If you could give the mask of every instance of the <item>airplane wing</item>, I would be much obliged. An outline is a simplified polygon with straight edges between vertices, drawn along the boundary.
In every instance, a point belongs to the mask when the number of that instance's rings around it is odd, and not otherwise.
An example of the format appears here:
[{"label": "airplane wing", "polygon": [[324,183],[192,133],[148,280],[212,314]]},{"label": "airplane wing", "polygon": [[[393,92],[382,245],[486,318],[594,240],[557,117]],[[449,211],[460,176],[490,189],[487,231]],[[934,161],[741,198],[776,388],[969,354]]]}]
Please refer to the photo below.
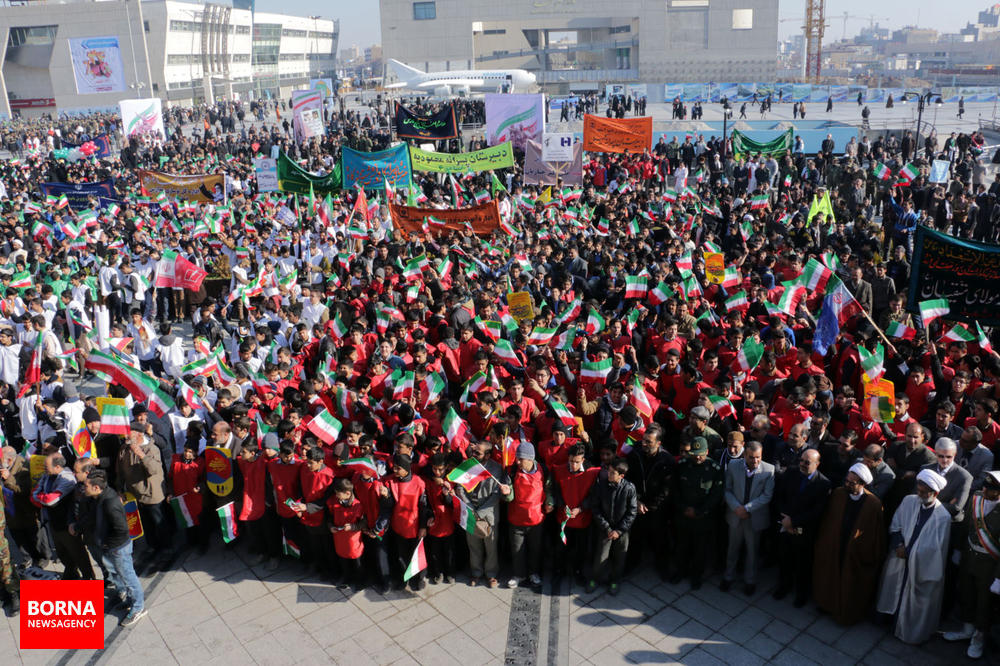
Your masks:
[{"label": "airplane wing", "polygon": [[408,86],[409,84],[405,82],[399,82],[395,83],[384,85],[384,88],[389,89],[395,89],[404,88]]},{"label": "airplane wing", "polygon": [[476,79],[466,78],[456,78],[452,79],[440,79],[422,82],[413,87],[421,89],[433,88],[445,85],[453,85],[473,87],[484,86],[484,79],[480,78]]}]

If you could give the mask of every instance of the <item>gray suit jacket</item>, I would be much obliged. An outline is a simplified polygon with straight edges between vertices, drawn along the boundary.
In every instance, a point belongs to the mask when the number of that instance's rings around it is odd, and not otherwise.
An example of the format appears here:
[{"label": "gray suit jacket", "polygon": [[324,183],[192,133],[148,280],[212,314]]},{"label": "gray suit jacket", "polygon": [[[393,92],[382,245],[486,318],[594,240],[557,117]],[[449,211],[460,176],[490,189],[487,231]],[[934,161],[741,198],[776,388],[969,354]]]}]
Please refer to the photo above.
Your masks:
[{"label": "gray suit jacket", "polygon": [[878,467],[873,472],[873,482],[867,486],[880,500],[884,502],[895,481],[896,476],[892,469],[882,460]]},{"label": "gray suit jacket", "polygon": [[[973,478],[967,470],[955,462],[949,469],[945,476],[947,483],[946,487],[938,494],[937,498],[953,518],[953,522],[961,522],[964,517],[964,510],[970,494]],[[933,471],[939,471],[936,463],[923,466],[922,469],[929,469]]]},{"label": "gray suit jacket", "polygon": [[974,492],[980,490],[984,483],[986,473],[993,469],[994,455],[990,450],[981,444],[967,454],[963,450],[959,449],[956,459],[956,463],[966,469],[972,477],[972,482],[971,491]]},{"label": "gray suit jacket", "polygon": [[[749,501],[744,507],[751,513],[750,518],[753,529],[759,531],[768,527],[770,520],[769,506],[773,496],[775,480],[775,469],[774,465],[761,461],[757,472],[753,475]],[[739,524],[740,519],[735,512],[736,507],[744,506],[745,486],[747,478],[747,469],[744,460],[733,460],[725,471],[725,489],[724,498],[727,506],[726,515],[726,522],[733,526]]]}]

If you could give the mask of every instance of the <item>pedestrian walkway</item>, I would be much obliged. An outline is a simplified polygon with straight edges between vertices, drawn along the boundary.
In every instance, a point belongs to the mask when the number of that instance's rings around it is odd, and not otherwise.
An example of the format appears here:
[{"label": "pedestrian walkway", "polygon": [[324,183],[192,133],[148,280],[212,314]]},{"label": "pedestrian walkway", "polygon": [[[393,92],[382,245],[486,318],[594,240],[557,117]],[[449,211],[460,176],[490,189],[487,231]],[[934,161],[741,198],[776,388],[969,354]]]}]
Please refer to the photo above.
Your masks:
[{"label": "pedestrian walkway", "polygon": [[891,636],[891,629],[866,622],[850,628],[840,627],[811,606],[796,610],[788,602],[771,599],[775,571],[766,571],[753,598],[720,591],[712,579],[695,592],[686,584],[663,584],[650,569],[623,584],[619,596],[610,596],[601,588],[588,595],[578,585],[557,595],[524,589],[469,588],[463,579],[453,585],[429,585],[420,593],[403,592],[343,591],[320,581],[296,561],[285,561],[274,573],[250,566],[238,551],[217,547],[201,557],[187,552],[170,571],[141,575],[147,594],[148,617],[129,630],[117,628],[118,615],[107,615],[105,651],[17,651],[17,619],[0,621],[0,664],[58,665],[109,664],[156,666],[163,664],[231,665],[342,664],[415,664],[439,666],[478,664],[727,664],[731,666],[771,663],[801,666],[812,664],[930,665],[964,660],[965,645],[950,645],[937,638],[921,648],[904,645]]}]

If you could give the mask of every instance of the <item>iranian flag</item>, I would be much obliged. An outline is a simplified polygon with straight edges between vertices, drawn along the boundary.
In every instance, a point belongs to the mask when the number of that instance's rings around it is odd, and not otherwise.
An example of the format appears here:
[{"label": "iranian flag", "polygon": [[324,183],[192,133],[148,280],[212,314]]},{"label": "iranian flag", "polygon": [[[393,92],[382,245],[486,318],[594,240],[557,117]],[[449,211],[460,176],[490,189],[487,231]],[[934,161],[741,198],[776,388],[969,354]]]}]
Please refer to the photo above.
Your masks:
[{"label": "iranian flag", "polygon": [[891,321],[886,329],[887,336],[909,340],[916,338],[916,329],[907,326],[897,321]]},{"label": "iranian flag", "polygon": [[88,355],[85,361],[85,368],[107,377],[108,381],[125,387],[136,401],[142,402],[146,400],[157,385],[157,383],[146,375],[109,354],[94,349]]},{"label": "iranian flag", "polygon": [[442,430],[450,447],[454,449],[456,442],[465,437],[468,427],[466,423],[458,414],[453,407],[449,407],[449,410],[442,422]]},{"label": "iranian flag", "polygon": [[12,275],[11,280],[10,287],[21,289],[26,289],[32,286],[32,277],[30,271],[21,271],[23,272],[16,273]]},{"label": "iranian flag", "polygon": [[751,198],[750,205],[750,209],[753,210],[761,209],[767,207],[769,204],[769,196],[766,194],[761,194],[755,196]]},{"label": "iranian flag", "polygon": [[453,495],[456,523],[469,534],[473,534],[475,530],[476,517],[471,507],[462,500],[457,495]]},{"label": "iranian flag", "polygon": [[732,295],[725,303],[727,311],[741,311],[749,308],[749,304],[746,292],[742,290]]},{"label": "iranian flag", "polygon": [[646,422],[652,419],[654,413],[647,394],[637,376],[633,380],[631,395],[631,402],[636,409]]},{"label": "iranian flag", "polygon": [[423,381],[424,401],[424,409],[436,402],[445,388],[445,381],[439,373],[435,372],[427,375]]},{"label": "iranian flag", "polygon": [[581,364],[581,379],[586,379],[590,380],[603,381],[611,371],[612,367],[612,359],[608,358],[604,360],[596,362],[585,362]]},{"label": "iranian flag", "polygon": [[346,387],[340,386],[337,390],[334,396],[334,403],[338,416],[346,419],[350,419],[352,411],[352,401],[350,392]]},{"label": "iranian flag", "polygon": [[527,341],[527,344],[540,346],[548,343],[557,332],[557,328],[546,328],[538,326],[533,329]]},{"label": "iranian flag", "polygon": [[188,528],[197,525],[199,521],[199,517],[192,504],[195,495],[191,493],[183,493],[182,495],[171,498],[170,503],[178,524],[182,528]]},{"label": "iranian flag", "polygon": [[427,568],[427,562],[424,545],[424,540],[422,537],[417,543],[410,561],[403,575],[403,581],[404,583],[418,574]]},{"label": "iranian flag", "polygon": [[924,328],[929,328],[930,324],[936,319],[945,316],[951,311],[947,299],[935,299],[924,301],[919,303],[919,309],[922,324]]},{"label": "iranian flag", "polygon": [[348,333],[348,328],[341,318],[339,310],[335,310],[334,317],[332,321],[331,329],[334,335],[339,339],[343,339]]},{"label": "iranian flag", "polygon": [[989,340],[978,321],[976,321],[977,343],[980,347],[982,349],[988,353],[992,353],[992,346]]},{"label": "iranian flag", "polygon": [[652,306],[656,306],[666,301],[670,296],[671,291],[667,284],[662,281],[655,287],[649,291],[648,298],[649,302]]},{"label": "iranian flag", "polygon": [[563,403],[550,398],[549,403],[556,415],[564,425],[571,426],[576,426],[576,418],[568,408]]},{"label": "iranian flag", "polygon": [[832,307],[840,325],[842,325],[854,315],[861,312],[862,308],[841,280],[834,275],[829,281],[826,295],[828,299],[824,301],[824,305],[828,302]]},{"label": "iranian flag", "polygon": [[891,170],[885,165],[880,162],[876,162],[873,169],[873,172],[876,178],[880,180],[888,180],[891,176]]},{"label": "iranian flag", "polygon": [[454,265],[449,255],[438,265],[437,271],[439,278],[443,279],[448,276]]},{"label": "iranian flag", "polygon": [[823,290],[833,273],[829,268],[825,266],[814,258],[810,258],[807,263],[802,273],[798,278],[799,283],[807,288],[811,292]]},{"label": "iranian flag", "polygon": [[862,369],[870,381],[877,381],[884,373],[884,347],[879,343],[874,353],[870,352],[862,346],[858,346],[858,351]]},{"label": "iranian flag", "polygon": [[557,318],[558,323],[562,324],[576,319],[582,311],[582,299],[577,296]]},{"label": "iranian flag", "polygon": [[415,382],[415,374],[412,370],[403,373],[395,383],[393,391],[393,400],[407,400],[413,393]]},{"label": "iranian flag", "polygon": [[912,180],[918,176],[920,172],[918,168],[911,163],[907,163],[899,172],[899,179],[905,184],[912,182]]},{"label": "iranian flag", "polygon": [[154,286],[159,287],[182,288],[197,292],[207,274],[203,269],[189,261],[172,250],[165,250],[156,267]]},{"label": "iranian flag", "polygon": [[587,335],[595,335],[604,331],[606,327],[606,322],[603,316],[601,316],[599,312],[593,308],[590,308],[588,312],[588,316],[585,327],[585,331]]},{"label": "iranian flag", "polygon": [[724,418],[735,415],[735,410],[731,402],[724,397],[716,395],[710,395],[709,400],[713,408],[720,418]]},{"label": "iranian flag", "polygon": [[219,515],[223,541],[228,544],[237,537],[238,533],[235,510],[235,502],[231,502],[217,509],[218,517]]},{"label": "iranian flag", "polygon": [[326,409],[319,414],[310,421],[307,428],[322,441],[327,444],[332,445],[336,442],[339,436],[342,426],[341,422]]},{"label": "iranian flag", "polygon": [[494,353],[500,358],[518,367],[524,367],[514,350],[510,342],[504,339],[495,340],[494,347]]},{"label": "iranian flag", "polygon": [[734,287],[741,284],[742,280],[737,269],[731,266],[727,266],[724,271],[723,280],[721,284],[724,288]]},{"label": "iranian flag", "polygon": [[576,327],[571,327],[554,338],[549,344],[559,350],[571,351],[574,345],[577,331]]},{"label": "iranian flag", "polygon": [[782,283],[784,290],[777,304],[781,312],[790,316],[794,315],[800,301],[806,297],[806,287],[794,281],[788,281]]},{"label": "iranian flag", "polygon": [[625,280],[626,285],[625,298],[644,298],[648,290],[646,276],[634,276],[628,275]]},{"label": "iranian flag", "polygon": [[474,320],[476,326],[486,337],[495,342],[500,339],[501,331],[501,323],[496,321],[488,320],[483,320],[477,315]]},{"label": "iranian flag", "polygon": [[179,392],[181,396],[194,411],[202,407],[201,399],[193,388],[181,379],[178,379],[179,385]]},{"label": "iranian flag", "polygon": [[148,408],[160,418],[164,418],[174,407],[174,402],[164,391],[157,387],[149,394],[148,403]]},{"label": "iranian flag", "polygon": [[493,477],[490,473],[479,461],[474,458],[469,458],[453,469],[447,476],[448,480],[454,483],[457,483],[468,491],[472,491],[480,482]]},{"label": "iranian flag", "polygon": [[43,351],[43,346],[44,332],[39,332],[32,350],[31,360],[25,374],[18,397],[23,397],[32,386],[41,381],[41,363]]},{"label": "iranian flag", "polygon": [[735,360],[735,364],[739,371],[748,373],[753,371],[759,363],[763,355],[764,351],[763,344],[751,336],[745,340]]},{"label": "iranian flag", "polygon": [[128,409],[124,402],[124,398],[120,403],[112,402],[105,402],[102,407],[100,413],[101,420],[100,431],[101,434],[107,434],[128,435],[130,431],[130,422]]},{"label": "iranian flag", "polygon": [[374,476],[378,476],[378,468],[373,458],[369,457],[362,457],[360,458],[356,458],[348,459],[342,462],[340,466],[363,470],[369,470]]},{"label": "iranian flag", "polygon": [[460,400],[463,406],[470,405],[474,403],[473,397],[487,384],[487,377],[485,373],[478,371],[467,380],[463,385]]},{"label": "iranian flag", "polygon": [[955,324],[952,328],[943,334],[942,339],[943,341],[970,342],[976,342],[976,337],[963,324]]}]

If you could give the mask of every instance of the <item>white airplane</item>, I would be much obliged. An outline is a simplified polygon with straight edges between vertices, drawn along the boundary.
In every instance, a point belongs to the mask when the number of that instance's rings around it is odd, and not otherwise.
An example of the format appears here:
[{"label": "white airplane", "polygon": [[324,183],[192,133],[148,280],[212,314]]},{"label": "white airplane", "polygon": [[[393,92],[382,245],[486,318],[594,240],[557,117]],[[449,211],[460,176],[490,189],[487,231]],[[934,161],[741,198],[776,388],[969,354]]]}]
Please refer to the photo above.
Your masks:
[{"label": "white airplane", "polygon": [[492,92],[500,91],[504,85],[508,86],[508,91],[526,91],[536,84],[535,74],[519,69],[493,70],[458,70],[443,72],[426,73],[393,59],[388,59],[389,66],[401,81],[384,86],[388,89],[407,89],[431,93],[438,97],[461,96],[468,95],[471,91]]}]

